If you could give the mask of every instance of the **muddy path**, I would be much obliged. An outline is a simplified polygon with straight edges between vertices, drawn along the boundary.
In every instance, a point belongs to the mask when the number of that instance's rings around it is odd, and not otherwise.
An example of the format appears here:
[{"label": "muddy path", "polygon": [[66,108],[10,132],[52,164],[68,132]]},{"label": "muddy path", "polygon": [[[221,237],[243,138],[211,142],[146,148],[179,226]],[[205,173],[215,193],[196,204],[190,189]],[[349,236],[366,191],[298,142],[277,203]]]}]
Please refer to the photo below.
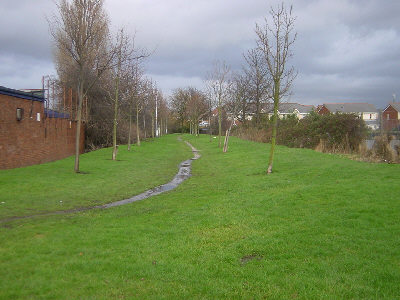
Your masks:
[{"label": "muddy path", "polygon": [[[106,209],[114,207],[128,204],[134,202],[146,199],[151,197],[174,189],[184,181],[191,176],[191,165],[193,161],[199,159],[201,156],[198,150],[192,146],[189,142],[185,141],[185,142],[191,149],[195,157],[184,161],[179,164],[178,172],[171,181],[165,184],[155,187],[144,192],[127,199],[117,201],[102,205],[98,205],[89,207],[76,208],[72,209],[55,211],[23,216],[16,216],[0,219],[0,223],[4,223],[15,220],[23,219],[27,219],[36,217],[57,215],[68,214],[91,210],[96,209]],[[182,141],[179,136],[178,140]]]}]

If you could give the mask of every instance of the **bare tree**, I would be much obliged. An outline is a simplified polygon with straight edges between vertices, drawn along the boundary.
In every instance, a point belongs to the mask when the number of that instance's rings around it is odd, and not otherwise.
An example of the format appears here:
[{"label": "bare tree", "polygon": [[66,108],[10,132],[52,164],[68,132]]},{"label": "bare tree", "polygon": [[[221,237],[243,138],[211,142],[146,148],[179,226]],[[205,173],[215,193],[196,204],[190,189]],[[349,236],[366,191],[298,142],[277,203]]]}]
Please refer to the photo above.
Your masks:
[{"label": "bare tree", "polygon": [[134,79],[135,89],[138,91],[133,94],[134,98],[135,107],[136,115],[136,138],[137,138],[136,142],[137,146],[140,146],[140,132],[139,117],[140,113],[143,109],[143,105],[144,99],[143,94],[144,92],[143,87],[143,83],[140,79],[140,75],[139,70],[136,63],[136,66],[134,75]]},{"label": "bare tree", "polygon": [[143,71],[140,67],[140,60],[136,60],[129,66],[128,79],[128,109],[129,122],[128,141],[128,151],[132,150],[131,149],[131,142],[132,120],[132,116],[135,110],[136,116],[136,142],[137,146],[140,146],[140,138],[139,119],[139,115],[142,110],[143,104],[144,89],[143,87],[144,83],[142,79]]},{"label": "bare tree", "polygon": [[145,58],[149,56],[145,50],[135,48],[134,38],[135,37],[131,38],[126,34],[122,28],[117,36],[114,48],[115,56],[115,60],[111,70],[112,75],[114,78],[115,83],[114,88],[114,92],[112,96],[110,95],[114,103],[114,111],[113,134],[113,148],[112,159],[116,161],[117,151],[117,124],[118,116],[119,108],[118,110],[119,94],[119,86],[121,77],[129,78],[132,64],[136,61]]},{"label": "bare tree", "polygon": [[226,109],[229,115],[230,121],[231,121],[229,127],[226,132],[223,150],[224,154],[228,149],[229,139],[232,127],[234,123],[238,118],[241,111],[239,110],[243,109],[243,105],[248,98],[249,91],[248,88],[248,77],[240,74],[234,74],[233,76],[232,85],[230,89],[229,99],[226,104]]},{"label": "bare tree", "polygon": [[219,138],[218,143],[219,147],[221,147],[222,120],[222,112],[223,106],[228,97],[229,93],[229,89],[231,84],[231,74],[230,67],[224,62],[220,62],[218,61],[214,63],[213,69],[207,76],[207,81],[206,81],[210,96],[213,100],[217,107],[218,113],[218,134]]},{"label": "bare tree", "polygon": [[169,111],[166,99],[162,94],[163,93],[159,93],[158,106],[159,126],[159,135],[161,136],[165,134],[167,134],[168,128],[167,130],[168,125]]},{"label": "bare tree", "polygon": [[59,71],[64,67],[75,74],[78,96],[77,118],[75,149],[75,163],[74,168],[75,172],[79,173],[80,136],[82,116],[82,108],[83,100],[91,88],[104,71],[108,68],[111,60],[109,53],[107,51],[109,33],[108,24],[108,19],[104,11],[102,0],[72,0],[71,2],[66,0],[61,0],[57,5],[59,15],[53,18],[49,25],[56,47],[56,59]]},{"label": "bare tree", "polygon": [[[259,126],[260,120],[260,113],[261,103],[268,99],[271,85],[271,78],[268,73],[267,65],[262,51],[258,48],[254,48],[247,51],[247,52],[244,56],[247,66],[243,69],[246,75],[248,80],[248,89],[249,91],[248,96],[252,101],[255,105],[256,110],[255,111],[256,125]],[[241,106],[244,108],[246,106]]]},{"label": "bare tree", "polygon": [[151,113],[152,113],[153,91],[153,84],[152,80],[148,78],[144,78],[141,87],[141,107],[143,126],[143,134],[144,138],[147,138],[147,127],[148,121],[146,124],[146,121]]},{"label": "bare tree", "polygon": [[121,73],[121,69],[122,65],[126,58],[130,54],[126,53],[129,52],[127,44],[127,39],[122,28],[117,37],[117,42],[115,46],[116,54],[116,67],[114,76],[115,80],[114,93],[114,98],[110,95],[114,103],[114,108],[113,131],[113,145],[112,160],[116,160],[117,152],[117,126],[118,110],[119,90],[119,86]]},{"label": "bare tree", "polygon": [[271,22],[266,19],[263,26],[256,24],[257,43],[257,47],[262,53],[267,66],[267,76],[271,77],[272,81],[272,98],[274,103],[273,124],[270,155],[269,159],[267,172],[268,174],[272,172],[274,152],[276,140],[278,115],[277,114],[279,104],[282,98],[289,93],[291,85],[297,74],[292,66],[288,68],[288,60],[292,55],[291,49],[296,39],[297,33],[294,32],[294,26],[295,18],[292,14],[292,6],[288,12],[282,3],[277,9],[271,8],[270,12]]},{"label": "bare tree", "polygon": [[163,110],[165,100],[162,91],[158,88],[157,88],[155,84],[154,97],[155,95],[154,102],[154,113],[155,119],[154,117],[155,124],[154,122],[155,128],[155,137],[160,137],[162,133]]},{"label": "bare tree", "polygon": [[159,132],[158,115],[159,102],[162,97],[160,90],[157,87],[156,83],[152,81],[150,81],[149,91],[148,95],[149,97],[148,101],[150,114],[151,116],[151,134],[152,138],[157,137]]}]

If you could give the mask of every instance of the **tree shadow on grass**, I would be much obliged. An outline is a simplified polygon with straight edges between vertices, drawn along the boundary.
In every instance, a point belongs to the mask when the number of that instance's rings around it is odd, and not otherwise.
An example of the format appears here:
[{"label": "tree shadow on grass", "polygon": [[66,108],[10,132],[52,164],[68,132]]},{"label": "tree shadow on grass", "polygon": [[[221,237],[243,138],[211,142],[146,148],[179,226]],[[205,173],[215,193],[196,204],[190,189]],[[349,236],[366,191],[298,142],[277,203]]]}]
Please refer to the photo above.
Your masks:
[{"label": "tree shadow on grass", "polygon": [[83,175],[91,174],[92,173],[84,171],[80,171],[75,173]]}]

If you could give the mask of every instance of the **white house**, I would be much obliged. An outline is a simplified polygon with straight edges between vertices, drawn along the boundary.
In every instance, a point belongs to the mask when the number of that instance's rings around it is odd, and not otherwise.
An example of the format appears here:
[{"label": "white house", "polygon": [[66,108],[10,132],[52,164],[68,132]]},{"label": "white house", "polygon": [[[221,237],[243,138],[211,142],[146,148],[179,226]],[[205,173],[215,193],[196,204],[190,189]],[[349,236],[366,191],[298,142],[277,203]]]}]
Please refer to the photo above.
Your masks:
[{"label": "white house", "polygon": [[365,103],[325,103],[319,106],[317,110],[319,114],[336,113],[352,113],[357,115],[364,120],[367,126],[372,129],[375,130],[379,128],[379,113],[373,104]]}]

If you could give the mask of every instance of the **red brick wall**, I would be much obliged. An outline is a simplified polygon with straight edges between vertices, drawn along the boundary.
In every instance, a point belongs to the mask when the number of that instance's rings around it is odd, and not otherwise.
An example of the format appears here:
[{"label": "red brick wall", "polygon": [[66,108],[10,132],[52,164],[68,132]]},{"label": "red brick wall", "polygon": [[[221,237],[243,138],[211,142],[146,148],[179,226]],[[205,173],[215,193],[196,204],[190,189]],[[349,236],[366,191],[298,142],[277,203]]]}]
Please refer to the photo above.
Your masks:
[{"label": "red brick wall", "polygon": [[382,118],[384,130],[391,130],[396,127],[400,124],[398,118],[398,113],[390,104],[387,109],[382,113]]},{"label": "red brick wall", "polygon": [[[42,102],[23,99],[0,94],[0,169],[7,169],[43,163],[60,159],[74,155],[75,143],[76,121],[58,118],[44,118],[44,108]],[[16,115],[16,108],[24,108],[23,119],[17,122]],[[84,126],[81,126],[81,136],[80,147],[82,153],[84,149]],[[40,121],[37,121],[37,113],[40,113]]]}]

